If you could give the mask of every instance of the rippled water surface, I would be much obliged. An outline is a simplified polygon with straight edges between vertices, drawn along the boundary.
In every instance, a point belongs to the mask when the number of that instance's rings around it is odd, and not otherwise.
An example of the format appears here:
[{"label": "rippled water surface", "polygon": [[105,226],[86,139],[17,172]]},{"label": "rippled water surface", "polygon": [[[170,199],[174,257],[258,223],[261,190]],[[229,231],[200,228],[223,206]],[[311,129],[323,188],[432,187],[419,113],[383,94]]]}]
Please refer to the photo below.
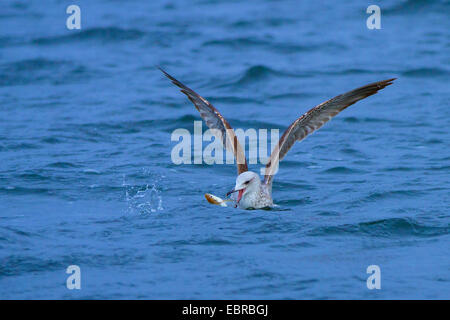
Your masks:
[{"label": "rippled water surface", "polygon": [[[449,149],[450,1],[427,0],[382,1],[382,30],[367,30],[365,10],[370,3],[356,1],[343,3],[315,1],[202,1],[77,1],[81,8],[82,31],[66,29],[66,1],[2,1],[0,12],[0,299],[166,298],[355,299],[450,298],[450,154]],[[202,195],[209,192],[222,196],[234,186],[235,168],[231,165],[174,165],[171,160],[171,131],[181,127],[193,132],[193,121],[201,119],[192,104],[153,66],[160,65],[211,101],[235,128],[284,129],[304,111],[333,96],[373,81],[397,77],[395,84],[349,108],[317,132],[294,147],[282,163],[274,183],[275,210],[244,210],[211,206]],[[67,290],[65,272],[68,265],[79,265],[82,273],[82,290]],[[378,265],[381,269],[381,290],[367,290],[367,266]]]}]

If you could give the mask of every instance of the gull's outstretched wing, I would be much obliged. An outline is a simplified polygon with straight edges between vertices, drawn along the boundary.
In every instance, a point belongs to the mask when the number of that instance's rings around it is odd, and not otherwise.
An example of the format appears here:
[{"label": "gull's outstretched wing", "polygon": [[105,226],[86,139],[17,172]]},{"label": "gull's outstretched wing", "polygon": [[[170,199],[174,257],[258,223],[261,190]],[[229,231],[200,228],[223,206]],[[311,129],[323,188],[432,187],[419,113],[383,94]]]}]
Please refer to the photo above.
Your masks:
[{"label": "gull's outstretched wing", "polygon": [[279,161],[281,161],[296,141],[301,141],[309,134],[320,128],[333,117],[346,108],[358,101],[376,93],[380,90],[391,84],[397,78],[393,78],[387,80],[376,82],[337,96],[316,106],[304,114],[292,123],[283,134],[278,143],[275,147],[266,166],[264,182],[269,185],[272,181],[273,177],[277,170]]},{"label": "gull's outstretched wing", "polygon": [[234,131],[226,120],[214,106],[205,99],[170,75],[158,66],[159,70],[163,72],[165,76],[169,78],[172,82],[172,83],[182,89],[180,91],[186,95],[200,113],[200,115],[210,129],[215,129],[219,131],[224,147],[233,152],[237,164],[238,174],[249,170],[248,168],[244,152],[234,132]]}]

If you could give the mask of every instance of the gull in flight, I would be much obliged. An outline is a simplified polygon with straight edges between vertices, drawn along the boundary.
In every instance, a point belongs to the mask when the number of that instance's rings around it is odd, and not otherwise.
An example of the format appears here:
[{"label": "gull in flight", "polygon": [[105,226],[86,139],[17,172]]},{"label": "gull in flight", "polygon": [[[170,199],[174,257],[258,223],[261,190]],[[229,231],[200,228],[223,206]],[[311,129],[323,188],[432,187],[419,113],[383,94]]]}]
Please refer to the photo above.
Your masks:
[{"label": "gull in flight", "polygon": [[[337,96],[318,105],[308,111],[293,122],[285,131],[274,148],[265,169],[264,179],[262,181],[258,174],[248,170],[247,162],[243,151],[233,130],[228,122],[214,106],[205,99],[160,68],[159,68],[188,98],[194,105],[209,128],[217,130],[225,147],[232,151],[236,160],[238,173],[235,186],[226,196],[237,192],[236,203],[241,209],[256,209],[274,206],[272,198],[272,179],[278,168],[278,162],[283,159],[296,141],[301,141],[307,136],[320,128],[340,112],[358,101],[374,94],[392,83],[396,78],[375,82]],[[213,202],[207,197],[208,201]]]}]

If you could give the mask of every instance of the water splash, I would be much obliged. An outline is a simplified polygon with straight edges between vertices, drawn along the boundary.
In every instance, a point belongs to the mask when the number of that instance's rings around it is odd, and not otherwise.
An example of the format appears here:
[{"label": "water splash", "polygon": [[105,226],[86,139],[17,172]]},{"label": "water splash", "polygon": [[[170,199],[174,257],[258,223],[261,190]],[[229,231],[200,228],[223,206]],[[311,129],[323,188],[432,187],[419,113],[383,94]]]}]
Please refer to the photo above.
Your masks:
[{"label": "water splash", "polygon": [[[164,210],[162,205],[163,201],[162,198],[161,191],[158,185],[159,181],[159,178],[153,178],[154,182],[150,184],[138,185],[133,185],[126,182],[126,177],[124,174],[122,185],[125,191],[125,199],[127,203],[127,213],[149,214]],[[144,169],[144,175],[150,175],[150,173]]]}]

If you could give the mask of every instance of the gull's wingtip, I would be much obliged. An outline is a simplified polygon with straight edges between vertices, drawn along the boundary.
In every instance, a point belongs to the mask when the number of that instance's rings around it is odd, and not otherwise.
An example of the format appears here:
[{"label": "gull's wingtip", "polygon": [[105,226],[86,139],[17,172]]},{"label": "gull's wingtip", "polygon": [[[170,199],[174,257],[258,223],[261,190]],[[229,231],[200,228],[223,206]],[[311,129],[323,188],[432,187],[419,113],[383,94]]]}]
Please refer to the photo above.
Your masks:
[{"label": "gull's wingtip", "polygon": [[387,86],[392,84],[393,82],[393,81],[397,80],[396,76],[395,78],[391,78],[383,81],[380,81]]},{"label": "gull's wingtip", "polygon": [[182,86],[182,85],[179,81],[169,74],[163,69],[158,65],[155,67],[160,70],[165,76],[171,80],[174,84],[178,86]]},{"label": "gull's wingtip", "polygon": [[167,76],[168,76],[168,73],[159,65],[155,65],[155,69],[156,68],[161,71],[161,72]]},{"label": "gull's wingtip", "polygon": [[398,78],[389,78],[391,79],[382,80],[367,86],[372,86],[372,88],[375,84],[376,91],[372,93],[375,93],[384,88],[394,83],[392,82]]}]

